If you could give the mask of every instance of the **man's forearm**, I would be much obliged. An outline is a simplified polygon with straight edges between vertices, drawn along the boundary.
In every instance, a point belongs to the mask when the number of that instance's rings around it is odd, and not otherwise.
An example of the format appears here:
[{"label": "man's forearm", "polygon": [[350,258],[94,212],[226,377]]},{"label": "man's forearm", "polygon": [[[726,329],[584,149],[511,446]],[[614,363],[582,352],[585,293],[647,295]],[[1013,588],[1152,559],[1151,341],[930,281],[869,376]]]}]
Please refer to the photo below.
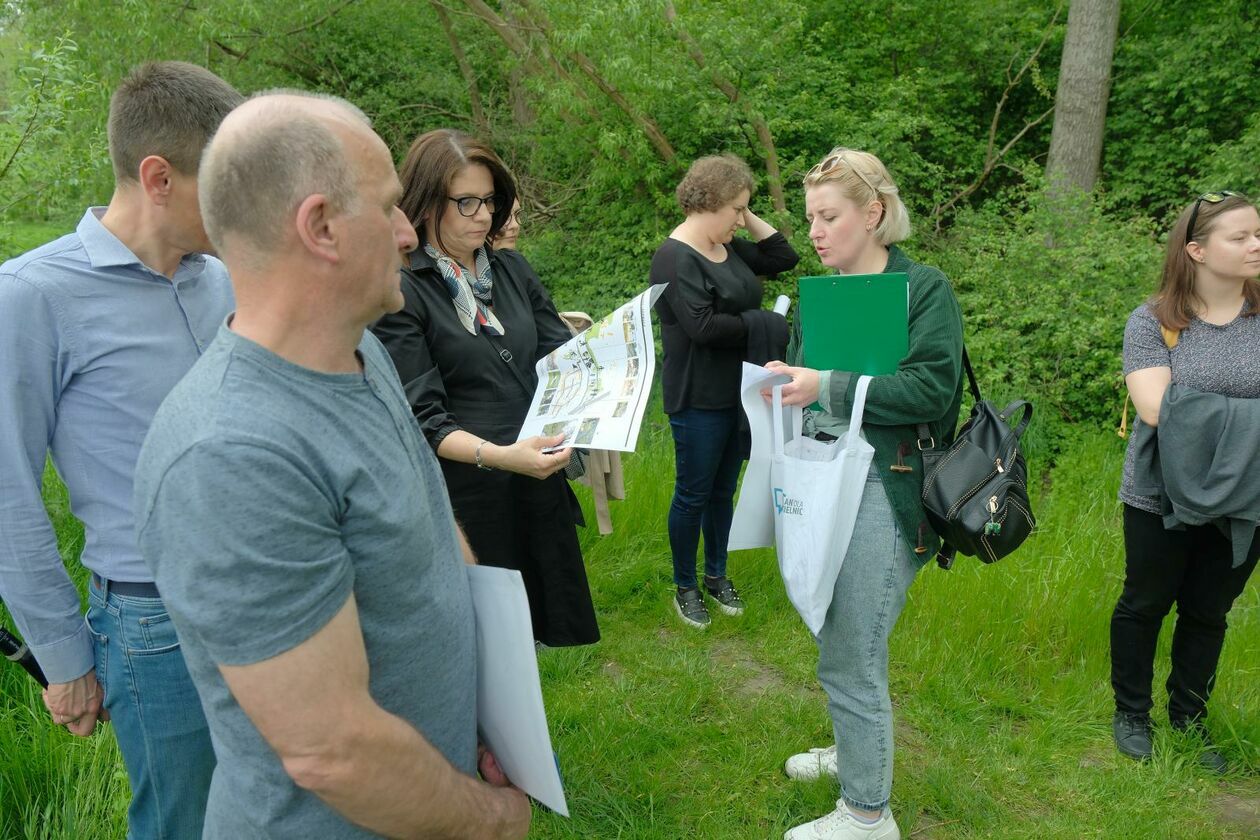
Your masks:
[{"label": "man's forearm", "polygon": [[308,789],[351,822],[388,837],[465,838],[523,837],[528,825],[528,804],[522,806],[520,793],[497,788],[458,772],[419,732],[402,719],[378,709],[340,739],[344,752],[286,760],[285,766],[299,786]]}]

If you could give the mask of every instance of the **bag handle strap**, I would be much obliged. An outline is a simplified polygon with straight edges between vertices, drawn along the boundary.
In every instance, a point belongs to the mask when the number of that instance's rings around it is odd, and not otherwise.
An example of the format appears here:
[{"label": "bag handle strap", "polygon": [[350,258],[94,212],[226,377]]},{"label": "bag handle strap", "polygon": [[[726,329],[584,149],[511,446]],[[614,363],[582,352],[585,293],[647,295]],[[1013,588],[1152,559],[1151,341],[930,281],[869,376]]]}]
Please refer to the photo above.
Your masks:
[{"label": "bag handle strap", "polygon": [[863,375],[859,377],[855,391],[850,422],[845,438],[844,445],[846,449],[854,447],[859,436],[863,420],[868,387],[872,377],[868,375]]},{"label": "bag handle strap", "polygon": [[800,406],[786,406],[790,411],[790,427],[786,431],[791,433],[791,438],[787,437],[784,427],[783,416],[785,407],[782,402],[782,388],[788,383],[772,386],[772,415],[773,451],[775,455],[783,455],[787,441],[801,437],[802,433],[804,409]]},{"label": "bag handle strap", "polygon": [[[965,344],[962,349],[962,364],[967,380],[969,390],[976,404],[980,403],[983,399]],[[920,451],[936,448],[937,443],[931,433],[926,423],[920,423],[916,425],[917,445]]]},{"label": "bag handle strap", "polygon": [[999,412],[999,417],[1005,422],[1009,423],[1016,411],[1023,409],[1023,416],[1013,430],[1014,437],[1018,439],[1023,435],[1031,421],[1033,413],[1033,405],[1025,400],[1015,400]]},{"label": "bag handle strap", "polygon": [[481,328],[478,332],[485,337],[496,351],[501,360],[505,363],[528,397],[532,400],[536,389],[530,384],[525,376],[515,364],[513,354],[498,340],[498,336],[493,335]]},{"label": "bag handle strap", "polygon": [[976,403],[982,402],[982,398],[978,382],[971,364],[965,343],[962,350],[962,364],[968,380],[969,389]]},{"label": "bag handle strap", "polygon": [[783,455],[785,444],[783,426],[782,385],[774,385],[772,389],[772,437],[773,453],[777,456]]}]

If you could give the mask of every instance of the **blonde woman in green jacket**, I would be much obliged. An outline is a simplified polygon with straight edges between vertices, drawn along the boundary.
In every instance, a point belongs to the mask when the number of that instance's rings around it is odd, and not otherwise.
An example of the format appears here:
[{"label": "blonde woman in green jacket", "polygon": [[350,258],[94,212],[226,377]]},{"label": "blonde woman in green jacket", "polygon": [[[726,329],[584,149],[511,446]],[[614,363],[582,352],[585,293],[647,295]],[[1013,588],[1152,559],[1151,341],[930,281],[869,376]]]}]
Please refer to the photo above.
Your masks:
[{"label": "blonde woman in green jacket", "polygon": [[[788,831],[785,840],[898,840],[900,832],[888,806],[892,784],[893,750],[892,712],[888,686],[888,639],[918,570],[934,555],[940,540],[927,523],[921,503],[923,475],[917,424],[926,424],[937,444],[953,439],[962,395],[962,317],[948,280],[938,269],[914,262],[894,244],[910,235],[909,216],[889,172],[876,156],[838,147],[809,171],[804,180],[810,238],[823,264],[844,274],[905,273],[909,279],[909,350],[895,373],[874,377],[869,386],[861,435],[876,449],[852,537],[838,578],[832,603],[819,638],[819,679],[827,693],[836,743],[788,758],[785,770],[794,779],[839,778],[841,797],[834,812]],[[799,334],[788,352],[792,365],[772,361],[767,367],[793,377],[783,390],[784,404],[806,406],[818,401],[824,411],[813,416],[818,435],[840,436],[848,422],[858,375],[849,371],[820,371],[799,366]]]}]

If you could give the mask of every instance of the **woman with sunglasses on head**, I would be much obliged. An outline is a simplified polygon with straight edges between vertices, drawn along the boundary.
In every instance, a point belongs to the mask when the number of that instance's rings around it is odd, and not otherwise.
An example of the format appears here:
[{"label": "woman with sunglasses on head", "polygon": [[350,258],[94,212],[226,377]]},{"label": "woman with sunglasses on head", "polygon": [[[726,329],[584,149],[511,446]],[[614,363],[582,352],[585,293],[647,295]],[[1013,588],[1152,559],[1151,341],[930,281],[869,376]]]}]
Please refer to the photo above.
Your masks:
[{"label": "woman with sunglasses on head", "polygon": [[406,258],[402,275],[403,309],[381,319],[372,329],[392,356],[417,421],[440,459],[454,511],[478,563],[520,570],[528,595],[536,640],[551,647],[597,642],[599,634],[563,472],[570,459],[570,449],[549,450],[563,443],[563,435],[516,440],[536,387],[535,362],[570,339],[570,333],[530,265],[516,250],[497,251],[487,243],[506,225],[516,194],[515,181],[497,155],[484,143],[454,130],[441,129],[422,134],[414,141],[400,169],[404,193],[399,205],[415,228],[421,245]]},{"label": "woman with sunglasses on head", "polygon": [[[660,321],[663,350],[662,379],[664,402],[675,444],[676,483],[667,520],[676,589],[673,604],[682,622],[699,629],[711,623],[696,575],[696,554],[702,532],[704,539],[704,590],[724,614],[741,615],[745,605],[726,574],[727,547],[733,512],[733,499],[745,448],[741,441],[740,383],[742,362],[748,357],[750,332],[777,328],[782,334],[779,350],[787,341],[785,320],[775,313],[761,309],[763,289],[759,276],[790,270],[800,259],[785,237],[751,212],[748,205],[754,185],[748,164],[730,153],[696,159],[676,189],[676,197],[685,217],[653,255],[650,272],[651,284],[668,284],[655,306]],[[743,227],[754,241],[734,236]]]},{"label": "woman with sunglasses on head", "polygon": [[[1169,234],[1159,292],[1132,312],[1125,327],[1123,356],[1126,384],[1138,415],[1127,449],[1121,488],[1126,562],[1124,586],[1111,620],[1112,682],[1116,706],[1112,735],[1121,754],[1143,761],[1152,755],[1153,662],[1162,622],[1175,602],[1177,609],[1167,690],[1171,726],[1201,737],[1231,606],[1244,587],[1260,556],[1260,535],[1233,540],[1212,522],[1167,528],[1167,512],[1185,522],[1175,505],[1197,485],[1217,498],[1203,505],[1203,515],[1232,515],[1225,505],[1260,507],[1260,481],[1246,482],[1260,459],[1260,434],[1210,432],[1211,417],[1185,414],[1215,403],[1260,429],[1260,261],[1260,216],[1254,203],[1238,193],[1206,193],[1183,210]],[[1199,760],[1211,770],[1226,770],[1224,758],[1206,743]],[[1159,476],[1147,469],[1149,447],[1159,450]]]},{"label": "woman with sunglasses on head", "polygon": [[[788,831],[787,840],[896,840],[901,834],[888,806],[892,787],[894,734],[888,682],[888,640],[916,574],[940,544],[922,509],[923,466],[919,425],[939,444],[951,442],[962,400],[962,313],[947,278],[938,269],[912,261],[895,243],[909,237],[910,221],[897,187],[883,163],[872,154],[838,147],[807,173],[804,182],[810,238],[823,264],[845,274],[905,273],[909,281],[908,351],[893,374],[872,377],[868,390],[861,433],[875,450],[854,528],[818,641],[818,676],[828,696],[835,744],[790,757],[784,770],[793,779],[839,778],[841,798],[835,811]],[[812,415],[818,438],[830,440],[846,432],[859,374],[848,371],[820,371],[773,361],[766,367],[793,378],[783,389],[783,403],[805,407],[819,401],[823,411]],[[798,329],[788,356],[799,366],[801,341]]]}]

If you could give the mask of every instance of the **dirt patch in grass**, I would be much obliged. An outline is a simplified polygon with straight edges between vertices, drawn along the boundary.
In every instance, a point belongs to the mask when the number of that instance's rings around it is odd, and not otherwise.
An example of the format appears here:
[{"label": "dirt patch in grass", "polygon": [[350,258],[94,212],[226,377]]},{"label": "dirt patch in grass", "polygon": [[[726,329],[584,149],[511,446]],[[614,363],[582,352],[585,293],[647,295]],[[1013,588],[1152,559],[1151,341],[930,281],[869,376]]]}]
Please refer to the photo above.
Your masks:
[{"label": "dirt patch in grass", "polygon": [[1213,801],[1221,823],[1225,826],[1240,829],[1242,837],[1260,837],[1260,794],[1253,792],[1249,794],[1224,793],[1214,796]]},{"label": "dirt patch in grass", "polygon": [[713,660],[724,667],[736,669],[741,675],[734,685],[735,692],[744,697],[759,697],[769,692],[794,694],[802,698],[811,698],[813,694],[808,687],[796,684],[786,679],[782,673],[775,668],[754,658],[746,649],[737,643],[726,640],[720,640],[713,645]]},{"label": "dirt patch in grass", "polygon": [[905,840],[940,840],[949,834],[943,827],[960,821],[956,819],[950,820],[942,819],[931,813],[926,811],[919,814],[913,829],[904,835]]},{"label": "dirt patch in grass", "polygon": [[928,742],[926,737],[914,724],[898,713],[899,711],[894,703],[894,739],[897,749],[902,749],[918,754],[925,753],[928,748]]}]

